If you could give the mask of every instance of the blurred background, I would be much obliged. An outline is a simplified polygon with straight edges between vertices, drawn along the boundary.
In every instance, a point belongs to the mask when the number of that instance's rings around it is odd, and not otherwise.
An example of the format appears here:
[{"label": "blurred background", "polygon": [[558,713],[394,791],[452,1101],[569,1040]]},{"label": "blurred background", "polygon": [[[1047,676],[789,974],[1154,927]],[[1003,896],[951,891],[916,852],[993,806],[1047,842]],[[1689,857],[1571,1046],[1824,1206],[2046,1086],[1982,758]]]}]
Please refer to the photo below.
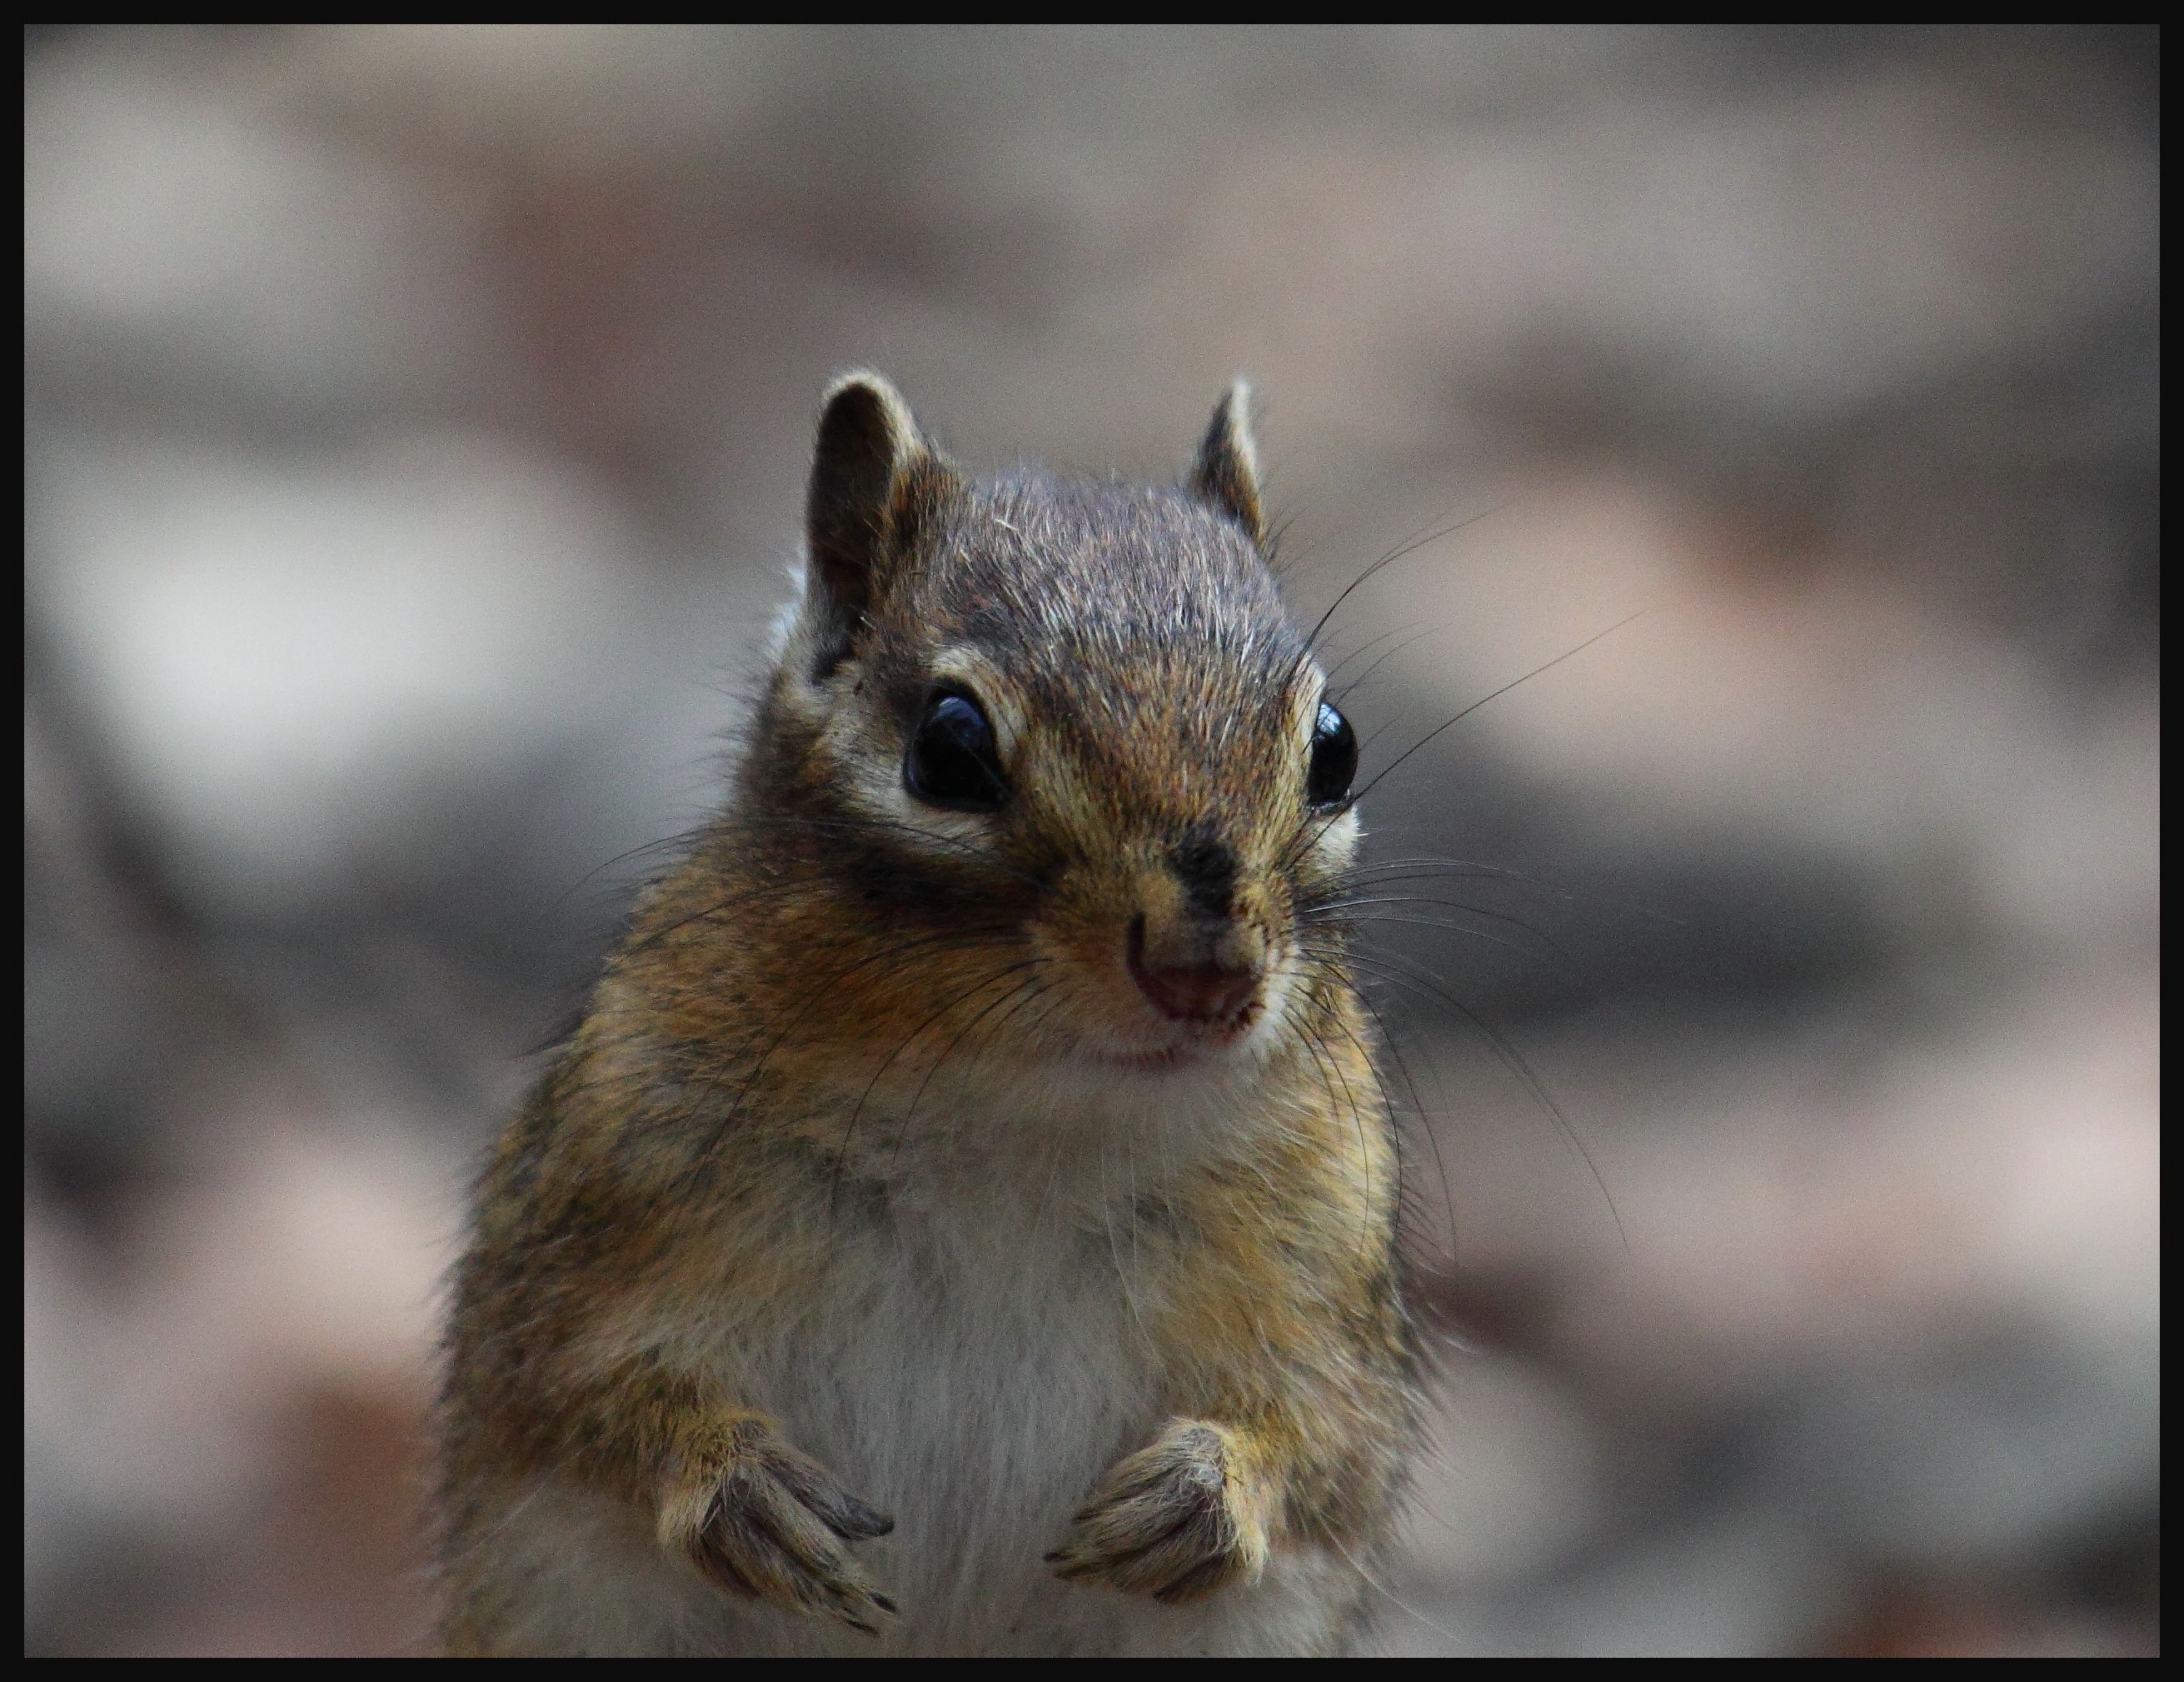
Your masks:
[{"label": "blurred background", "polygon": [[2151,1653],[2158,1638],[2159,34],[2134,31],[877,33],[470,29],[27,32],[25,38],[25,1645],[34,1653],[406,1652],[428,1639],[417,1501],[438,1282],[458,1244],[465,1178],[610,940],[656,841],[702,817],[792,550],[817,393],[845,365],[886,370],[960,459],[1174,475],[1228,377],[1249,375],[1293,599],[1312,617],[1373,560],[1416,543],[1342,604],[1334,643],[1373,772],[1461,708],[1566,654],[1406,759],[1366,808],[1381,860],[1425,859],[1368,960],[1413,1116],[1410,1188],[1441,1377],[1409,1545],[1388,1578],[1384,1642],[1398,1653]]}]

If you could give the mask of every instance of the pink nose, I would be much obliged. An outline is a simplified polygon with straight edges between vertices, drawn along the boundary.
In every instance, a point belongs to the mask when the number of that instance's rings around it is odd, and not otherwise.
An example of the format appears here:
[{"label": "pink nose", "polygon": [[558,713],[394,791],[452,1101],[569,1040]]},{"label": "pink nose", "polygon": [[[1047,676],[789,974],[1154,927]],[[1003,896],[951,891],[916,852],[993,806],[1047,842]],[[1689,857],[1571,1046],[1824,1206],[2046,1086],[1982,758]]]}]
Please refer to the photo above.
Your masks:
[{"label": "pink nose", "polygon": [[1142,937],[1134,930],[1129,956],[1130,972],[1143,993],[1163,1014],[1173,1019],[1201,1022],[1223,1022],[1237,1016],[1250,1002],[1256,991],[1258,976],[1254,970],[1232,968],[1212,962],[1176,966],[1147,964],[1142,949]]}]

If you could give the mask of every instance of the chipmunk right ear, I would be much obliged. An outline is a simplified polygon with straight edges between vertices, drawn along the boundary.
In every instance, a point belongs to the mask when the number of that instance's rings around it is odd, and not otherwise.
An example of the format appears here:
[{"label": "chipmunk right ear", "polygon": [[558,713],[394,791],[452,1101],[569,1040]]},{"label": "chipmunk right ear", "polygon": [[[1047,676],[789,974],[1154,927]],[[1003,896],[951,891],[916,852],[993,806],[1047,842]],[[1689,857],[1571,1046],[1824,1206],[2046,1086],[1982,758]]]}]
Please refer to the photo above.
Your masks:
[{"label": "chipmunk right ear", "polygon": [[1240,524],[1256,545],[1264,547],[1266,533],[1259,490],[1256,453],[1249,421],[1250,391],[1240,378],[1232,384],[1216,409],[1185,485],[1198,500]]},{"label": "chipmunk right ear", "polygon": [[911,412],[891,384],[876,374],[857,370],[839,379],[828,389],[821,415],[806,504],[807,599],[820,643],[816,675],[822,676],[850,652],[861,627],[894,574],[915,552],[921,526],[957,481],[953,471],[926,439]]}]

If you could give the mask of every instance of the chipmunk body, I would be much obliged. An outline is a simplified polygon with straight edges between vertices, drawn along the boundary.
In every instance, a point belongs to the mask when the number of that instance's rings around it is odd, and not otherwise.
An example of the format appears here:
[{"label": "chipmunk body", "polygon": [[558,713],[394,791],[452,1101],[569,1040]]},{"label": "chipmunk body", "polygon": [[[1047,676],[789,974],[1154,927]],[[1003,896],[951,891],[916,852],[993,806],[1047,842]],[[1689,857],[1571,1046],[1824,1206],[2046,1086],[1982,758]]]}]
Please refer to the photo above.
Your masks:
[{"label": "chipmunk body", "polygon": [[884,382],[858,375],[836,387],[823,413],[808,504],[805,576],[726,813],[645,900],[576,1036],[499,1144],[456,1285],[443,1413],[443,1558],[450,1648],[471,1652],[1284,1653],[1335,1651],[1356,1631],[1392,1519],[1417,1412],[1396,1256],[1396,1154],[1345,955],[1340,899],[1358,836],[1350,787],[1357,748],[1270,577],[1240,391],[1224,401],[1181,487],[1071,483],[1031,473],[972,484],[942,459]]}]

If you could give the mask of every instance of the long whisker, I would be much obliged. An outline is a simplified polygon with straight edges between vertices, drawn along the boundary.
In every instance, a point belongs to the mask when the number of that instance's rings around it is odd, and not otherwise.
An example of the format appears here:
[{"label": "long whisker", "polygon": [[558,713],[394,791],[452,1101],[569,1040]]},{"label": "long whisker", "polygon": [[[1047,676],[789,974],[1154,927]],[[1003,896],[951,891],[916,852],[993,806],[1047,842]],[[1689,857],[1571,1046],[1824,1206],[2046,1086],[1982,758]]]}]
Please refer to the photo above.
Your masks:
[{"label": "long whisker", "polygon": [[650,842],[616,855],[588,870],[551,902],[549,910],[556,910],[593,879],[615,866],[640,856],[691,845],[701,838],[712,826],[709,821],[680,833]]},{"label": "long whisker", "polygon": [[996,1009],[1007,1006],[989,1031],[987,1039],[992,1039],[1028,1005],[1047,992],[1046,985],[1034,968],[1033,973],[986,1006],[953,1039],[926,1074],[897,1127],[894,1147],[890,1151],[887,1177],[892,1181],[909,1128],[909,1123],[932,1080],[972,1032]]},{"label": "long whisker", "polygon": [[[983,1007],[950,1041],[922,1080],[903,1116],[905,1123],[914,1116],[923,1096],[933,1078],[968,1036],[996,1010],[1026,994],[1028,989],[1036,989],[1040,984],[1035,973]],[[1028,961],[1028,966],[1035,972],[1044,961],[1035,955]]]},{"label": "long whisker", "polygon": [[1513,506],[1513,499],[1414,536],[1371,564],[1340,591],[1319,617],[1305,639],[1307,647],[1316,647],[1322,631],[1341,605],[1356,591],[1387,566],[1431,544]]},{"label": "long whisker", "polygon": [[921,844],[948,850],[985,869],[1006,875],[1034,888],[1045,888],[1043,878],[994,858],[991,850],[977,844],[909,823],[859,814],[853,817],[831,818],[801,813],[768,811],[765,819],[766,825],[789,824],[827,833],[856,834],[878,830],[909,836]]},{"label": "long whisker", "polygon": [[1412,989],[1457,1012],[1485,1039],[1496,1055],[1552,1117],[1584,1164],[1603,1196],[1626,1251],[1630,1247],[1628,1232],[1614,1200],[1591,1152],[1529,1061],[1502,1035],[1474,1010],[1435,982],[1419,978],[1404,961],[1387,954],[1351,954],[1347,955],[1350,962],[1396,985]]},{"label": "long whisker", "polygon": [[1652,610],[1641,609],[1540,666],[1482,696],[1427,732],[1333,810],[1323,815],[1314,814],[1300,828],[1299,838],[1284,854],[1290,860],[1309,851],[1334,823],[1348,814],[1376,785],[1425,746],[1485,705],[1578,654],[1609,635],[1642,617]]},{"label": "long whisker", "polygon": [[[1307,1025],[1301,1024],[1306,1044],[1318,1063],[1321,1061],[1321,1050],[1324,1048],[1327,1058],[1322,1065],[1323,1072],[1331,1070],[1334,1080],[1341,1085],[1344,1098],[1357,1131],[1360,1161],[1364,1174],[1364,1209],[1361,1217],[1358,1239],[1361,1258],[1369,1253],[1372,1211],[1371,1150],[1365,1133],[1363,1117],[1356,1095],[1330,1046],[1327,1048],[1317,1032]],[[1331,1086],[1329,1094],[1330,1100],[1334,1096]]]},{"label": "long whisker", "polygon": [[[1450,628],[1449,622],[1446,622],[1415,632],[1379,655],[1364,670],[1346,682],[1334,697],[1340,706],[1354,692],[1362,686],[1382,666],[1423,640],[1442,634]],[[1341,669],[1339,666],[1329,673],[1329,681]]]},{"label": "long whisker", "polygon": [[[1373,1018],[1383,1050],[1392,1059],[1409,1096],[1412,1112],[1434,1156],[1447,1222],[1449,1254],[1452,1264],[1457,1251],[1456,1217],[1452,1188],[1437,1133],[1429,1120],[1427,1111],[1396,1039],[1370,996],[1343,972],[1331,967],[1333,978]],[[1362,1044],[1358,1045],[1373,1070],[1396,1139],[1398,1168],[1398,1201],[1408,1206],[1401,1177],[1401,1133],[1393,1127],[1395,1111],[1379,1072],[1378,1061]]]},{"label": "long whisker", "polygon": [[1353,805],[1401,765],[1447,730],[1491,701],[1567,661],[1610,635],[1646,615],[1652,610],[1643,607],[1584,640],[1574,647],[1482,696],[1441,723],[1384,767],[1351,799]]},{"label": "long whisker", "polygon": [[1352,906],[1377,905],[1401,905],[1440,907],[1516,927],[1548,947],[1552,958],[1519,942],[1505,938],[1451,919],[1379,913],[1367,916],[1344,915],[1343,926],[1382,925],[1422,927],[1462,934],[1514,952],[1561,975],[1595,1004],[1600,1001],[1600,991],[1559,943],[1522,918],[1461,903],[1407,896],[1347,902],[1330,909],[1350,912]]},{"label": "long whisker", "polygon": [[[974,937],[944,934],[927,936],[896,944],[868,956],[844,970],[830,973],[800,996],[793,1016],[753,1064],[704,1151],[694,1160],[694,1171],[716,1151],[771,1060],[801,1022],[823,1000],[834,996],[844,982],[878,964],[884,964],[881,977],[897,972],[913,961],[939,950],[981,944]],[[721,1078],[734,1066],[734,1057],[723,1059],[699,1096],[685,1108],[684,1115],[692,1115],[717,1086]],[[747,1037],[738,1052],[746,1051],[754,1035]]]},{"label": "long whisker", "polygon": [[[1507,882],[1569,903],[1582,902],[1679,927],[1687,921],[1657,909],[1586,890],[1571,884],[1479,860],[1440,855],[1425,855],[1348,866],[1334,873],[1333,880],[1339,886],[1358,886],[1376,877],[1390,881],[1483,877]],[[1416,876],[1396,874],[1414,870]],[[1401,833],[1401,827],[1383,833]]]},{"label": "long whisker", "polygon": [[830,1218],[851,1139],[864,1108],[883,1078],[905,1050],[957,1005],[1002,977],[1036,966],[1039,958],[1020,960],[984,974],[969,986],[956,992],[899,1043],[878,1067],[851,1111],[837,1154],[836,1167],[830,1181],[829,1204]]}]

